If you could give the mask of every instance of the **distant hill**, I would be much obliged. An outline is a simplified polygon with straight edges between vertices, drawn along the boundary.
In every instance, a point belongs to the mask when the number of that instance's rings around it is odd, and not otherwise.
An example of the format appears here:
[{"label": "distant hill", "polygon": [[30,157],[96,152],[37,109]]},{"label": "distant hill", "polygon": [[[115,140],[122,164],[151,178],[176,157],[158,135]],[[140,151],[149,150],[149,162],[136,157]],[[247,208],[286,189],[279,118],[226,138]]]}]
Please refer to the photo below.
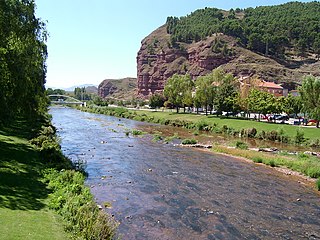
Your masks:
[{"label": "distant hill", "polygon": [[131,78],[127,77],[129,78],[117,79],[106,79],[101,82],[98,87],[98,95],[103,98],[107,98],[109,97],[113,98],[120,99],[128,100],[134,97],[136,97],[137,79],[135,78]]},{"label": "distant hill", "polygon": [[231,9],[227,11],[211,8],[199,9],[186,16],[180,17],[168,17],[166,24],[155,30],[141,42],[141,47],[137,55],[138,94],[145,97],[156,92],[161,92],[168,78],[175,74],[190,74],[193,79],[206,74],[219,66],[236,77],[245,76],[253,76],[268,81],[272,81],[293,87],[302,80],[303,76],[310,74],[320,76],[320,64],[319,60],[320,54],[320,3],[315,1],[307,3],[292,2],[281,5],[243,9]]},{"label": "distant hill", "polygon": [[89,86],[90,91],[94,91],[94,88],[97,89],[97,86],[93,84],[83,84],[79,85],[75,85],[67,88],[64,88],[62,89],[68,92],[73,92],[75,88],[79,87],[80,88],[86,87],[85,88],[87,89]]}]

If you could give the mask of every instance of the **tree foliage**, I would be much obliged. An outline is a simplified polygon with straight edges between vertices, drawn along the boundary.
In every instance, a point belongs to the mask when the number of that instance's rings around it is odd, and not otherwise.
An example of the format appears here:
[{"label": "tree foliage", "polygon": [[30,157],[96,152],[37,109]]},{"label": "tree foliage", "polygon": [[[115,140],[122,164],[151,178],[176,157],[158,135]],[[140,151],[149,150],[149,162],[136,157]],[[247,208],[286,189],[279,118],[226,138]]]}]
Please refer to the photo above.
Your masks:
[{"label": "tree foliage", "polygon": [[165,85],[164,90],[164,96],[169,100],[167,101],[174,105],[177,111],[177,113],[179,112],[179,108],[183,106],[188,106],[190,103],[190,99],[192,99],[192,94],[193,82],[190,76],[191,75],[185,74],[187,75],[182,75],[174,74],[173,76],[168,79]]},{"label": "tree foliage", "polygon": [[286,47],[294,47],[298,52],[302,53],[307,50],[311,51],[319,55],[320,51],[320,29],[319,25],[320,19],[320,2],[315,1],[306,3],[296,2],[290,2],[285,4],[274,6],[265,6],[234,11],[232,9],[227,13],[215,8],[198,9],[189,15],[180,18],[174,17],[168,17],[166,24],[168,33],[171,34],[171,42],[189,42],[202,40],[215,33],[222,33],[236,37],[242,44],[255,51],[269,55],[275,55],[280,56],[283,54]]},{"label": "tree foliage", "polygon": [[47,49],[45,43],[47,37],[45,25],[41,20],[35,17],[35,4],[33,0],[1,0],[0,5],[0,80],[0,121],[5,122],[17,115],[24,115],[29,117],[33,117],[45,110],[47,101],[46,102],[44,83],[45,83],[46,67]]},{"label": "tree foliage", "polygon": [[149,106],[152,108],[158,108],[163,107],[165,101],[164,97],[160,94],[154,94],[150,97],[149,102]]},{"label": "tree foliage", "polygon": [[238,107],[235,100],[237,97],[237,91],[235,79],[231,73],[225,73],[221,68],[217,68],[212,72],[211,77],[218,87],[217,88],[215,97],[213,101],[215,109],[218,113],[222,113],[224,111],[228,112],[232,111],[233,112],[238,110]]},{"label": "tree foliage", "polygon": [[204,106],[206,110],[206,116],[208,112],[208,108],[213,106],[213,102],[215,90],[215,86],[213,85],[214,79],[210,76],[212,75],[205,75],[207,76],[202,76],[197,78],[196,82],[196,86],[195,99],[194,99],[196,107],[199,107]]},{"label": "tree foliage", "polygon": [[301,100],[303,105],[303,109],[308,113],[310,117],[316,119],[317,121],[317,127],[319,127],[320,113],[320,79],[319,77],[317,78],[313,76],[308,76],[304,78],[302,85],[299,89],[299,92],[301,96]]}]

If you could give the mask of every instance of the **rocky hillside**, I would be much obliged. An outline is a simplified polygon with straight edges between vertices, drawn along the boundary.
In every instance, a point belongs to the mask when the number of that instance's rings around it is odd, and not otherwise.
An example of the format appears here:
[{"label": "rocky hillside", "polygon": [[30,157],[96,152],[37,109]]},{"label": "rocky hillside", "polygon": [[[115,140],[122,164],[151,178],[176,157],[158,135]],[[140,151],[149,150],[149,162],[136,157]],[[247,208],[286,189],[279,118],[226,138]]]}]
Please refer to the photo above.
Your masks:
[{"label": "rocky hillside", "polygon": [[137,78],[126,78],[122,79],[107,79],[101,82],[98,87],[98,95],[103,98],[110,98],[108,97],[119,99],[130,99],[134,96],[136,95],[137,82]]},{"label": "rocky hillside", "polygon": [[[308,47],[302,52],[299,44],[294,45],[295,39],[288,43],[280,45],[276,45],[275,43],[259,42],[261,51],[252,49],[249,41],[256,33],[252,32],[250,36],[244,36],[242,31],[242,39],[232,34],[222,33],[224,24],[221,19],[221,25],[217,26],[217,32],[195,40],[178,40],[180,35],[173,38],[174,35],[168,33],[168,23],[155,30],[141,42],[141,47],[137,55],[137,80],[138,94],[145,97],[156,92],[161,92],[167,79],[176,73],[181,74],[189,73],[195,80],[198,76],[206,74],[218,67],[222,67],[225,71],[233,73],[234,77],[247,76],[255,76],[267,81],[273,81],[278,83],[282,83],[292,88],[301,81],[304,75],[312,74],[318,76],[320,75],[320,68],[319,55],[317,56],[314,43]],[[225,12],[220,18],[233,23],[244,19],[244,11],[240,18],[229,20]],[[176,22],[175,18],[170,18],[171,23],[173,21],[178,30],[179,25]],[[291,9],[291,5],[285,5],[287,13]],[[296,9],[301,6],[298,3],[292,5]],[[193,25],[188,26],[183,22],[185,29],[189,29]],[[253,17],[254,12],[251,8],[250,13]],[[268,48],[265,53],[261,50]],[[282,30],[283,34],[285,36],[286,32]],[[281,10],[282,6],[276,7]]]}]

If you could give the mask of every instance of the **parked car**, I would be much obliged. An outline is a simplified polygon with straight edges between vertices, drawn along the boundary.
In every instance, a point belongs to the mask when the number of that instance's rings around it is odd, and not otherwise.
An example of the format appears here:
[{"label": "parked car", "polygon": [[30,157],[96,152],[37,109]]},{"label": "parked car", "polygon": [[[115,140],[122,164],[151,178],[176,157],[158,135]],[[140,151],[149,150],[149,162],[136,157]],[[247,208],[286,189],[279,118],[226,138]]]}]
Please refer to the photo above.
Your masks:
[{"label": "parked car", "polygon": [[289,120],[289,116],[285,115],[272,115],[269,117],[269,121],[283,121],[281,122],[287,121]]}]

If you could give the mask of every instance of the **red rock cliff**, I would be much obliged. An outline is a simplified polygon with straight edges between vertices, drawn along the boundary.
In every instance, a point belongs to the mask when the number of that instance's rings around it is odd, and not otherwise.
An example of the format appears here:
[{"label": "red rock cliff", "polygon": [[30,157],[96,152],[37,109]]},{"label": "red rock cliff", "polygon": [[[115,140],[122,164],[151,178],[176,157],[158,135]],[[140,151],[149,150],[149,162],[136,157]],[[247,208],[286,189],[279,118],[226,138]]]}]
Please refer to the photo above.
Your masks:
[{"label": "red rock cliff", "polygon": [[[162,26],[156,30],[143,40],[142,40],[140,49],[137,56],[137,82],[138,94],[141,96],[147,96],[156,92],[162,92],[166,81],[169,78],[174,74],[190,74],[193,79],[197,77],[208,73],[219,66],[228,62],[234,58],[234,53],[231,52],[229,46],[233,44],[234,40],[220,34],[211,37],[201,42],[189,44],[182,43],[172,46],[170,42],[170,35],[166,33],[166,27]],[[220,45],[218,50],[212,48],[217,45],[217,38]],[[221,42],[222,37],[223,41]]]}]

